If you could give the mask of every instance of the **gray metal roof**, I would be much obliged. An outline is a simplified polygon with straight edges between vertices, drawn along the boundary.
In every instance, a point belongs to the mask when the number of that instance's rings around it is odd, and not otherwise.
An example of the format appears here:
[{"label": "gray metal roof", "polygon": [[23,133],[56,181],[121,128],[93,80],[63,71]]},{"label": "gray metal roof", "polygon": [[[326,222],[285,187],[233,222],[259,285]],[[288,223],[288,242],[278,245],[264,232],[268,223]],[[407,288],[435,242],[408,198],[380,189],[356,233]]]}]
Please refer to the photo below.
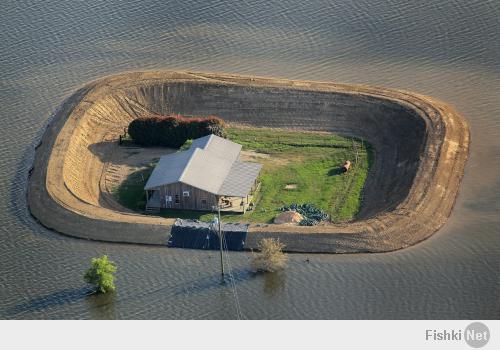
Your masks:
[{"label": "gray metal roof", "polygon": [[215,153],[221,157],[232,161],[236,161],[239,157],[242,147],[241,145],[212,134],[193,140],[192,144],[189,148],[198,148]]},{"label": "gray metal roof", "polygon": [[232,162],[224,158],[220,157],[216,154],[202,149],[196,148],[190,161],[187,165],[179,181],[206,191],[208,192],[217,194],[224,180],[228,175],[232,166]]},{"label": "gray metal roof", "polygon": [[173,183],[180,180],[185,169],[195,149],[190,149],[186,151],[169,154],[161,157],[149,178],[145,186],[146,190],[160,186],[164,184]]},{"label": "gray metal roof", "polygon": [[219,190],[219,195],[234,196],[241,197],[245,197],[250,191],[263,165],[257,163],[241,162],[234,162],[228,174]]},{"label": "gray metal roof", "polygon": [[191,146],[188,150],[162,156],[145,185],[145,191],[164,185],[181,182],[214,194],[243,197],[248,194],[262,166],[256,163],[237,162],[242,146],[214,135],[210,135],[199,139],[194,140]]}]

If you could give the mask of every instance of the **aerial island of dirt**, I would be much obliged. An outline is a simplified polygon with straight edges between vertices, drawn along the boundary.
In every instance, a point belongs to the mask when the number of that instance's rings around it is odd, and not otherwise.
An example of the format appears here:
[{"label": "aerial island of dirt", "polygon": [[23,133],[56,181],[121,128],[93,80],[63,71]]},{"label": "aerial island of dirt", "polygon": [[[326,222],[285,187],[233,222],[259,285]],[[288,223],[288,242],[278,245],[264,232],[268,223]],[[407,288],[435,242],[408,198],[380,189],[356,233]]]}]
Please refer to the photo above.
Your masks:
[{"label": "aerial island of dirt", "polygon": [[[443,102],[412,92],[369,86],[182,71],[151,71],[126,73],[102,78],[80,88],[65,100],[54,113],[35,151],[35,158],[28,185],[28,205],[33,216],[44,226],[64,234],[85,239],[144,244],[167,245],[177,218],[203,220],[203,213],[223,204],[228,214],[226,221],[246,223],[245,249],[256,249],[261,238],[279,238],[288,252],[334,253],[387,252],[411,246],[429,237],[443,225],[452,211],[468,156],[469,130],[465,119]],[[182,140],[172,149],[139,146],[127,139],[129,124],[153,116],[170,116],[169,123],[187,123],[193,121],[189,143]],[[301,216],[301,210],[317,211],[317,220]],[[226,127],[223,136],[216,128],[222,121]]]}]

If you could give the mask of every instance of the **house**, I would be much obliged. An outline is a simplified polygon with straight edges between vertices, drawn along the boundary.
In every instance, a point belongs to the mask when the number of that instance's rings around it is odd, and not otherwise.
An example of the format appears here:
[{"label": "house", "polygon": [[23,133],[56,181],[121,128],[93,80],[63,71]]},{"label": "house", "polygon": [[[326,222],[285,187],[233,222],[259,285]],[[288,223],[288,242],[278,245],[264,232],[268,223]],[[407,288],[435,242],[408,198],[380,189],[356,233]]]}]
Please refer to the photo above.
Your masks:
[{"label": "house", "polygon": [[217,205],[227,211],[245,212],[248,208],[258,184],[257,178],[261,169],[261,164],[240,161],[241,145],[214,135],[209,135],[194,140],[189,149],[166,155],[161,158],[149,178],[144,188],[147,195],[146,211],[157,211],[162,208],[200,210],[212,211]]}]

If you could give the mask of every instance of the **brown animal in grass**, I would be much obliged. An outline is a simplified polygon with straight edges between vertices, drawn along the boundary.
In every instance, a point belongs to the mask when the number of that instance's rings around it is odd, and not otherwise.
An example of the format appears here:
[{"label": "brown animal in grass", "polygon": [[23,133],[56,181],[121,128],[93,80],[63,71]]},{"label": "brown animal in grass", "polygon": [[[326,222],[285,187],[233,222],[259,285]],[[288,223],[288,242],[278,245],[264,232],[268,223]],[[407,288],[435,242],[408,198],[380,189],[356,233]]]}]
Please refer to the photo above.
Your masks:
[{"label": "brown animal in grass", "polygon": [[346,160],[342,166],[341,168],[344,173],[348,171],[349,170],[351,166],[351,162],[348,160]]}]

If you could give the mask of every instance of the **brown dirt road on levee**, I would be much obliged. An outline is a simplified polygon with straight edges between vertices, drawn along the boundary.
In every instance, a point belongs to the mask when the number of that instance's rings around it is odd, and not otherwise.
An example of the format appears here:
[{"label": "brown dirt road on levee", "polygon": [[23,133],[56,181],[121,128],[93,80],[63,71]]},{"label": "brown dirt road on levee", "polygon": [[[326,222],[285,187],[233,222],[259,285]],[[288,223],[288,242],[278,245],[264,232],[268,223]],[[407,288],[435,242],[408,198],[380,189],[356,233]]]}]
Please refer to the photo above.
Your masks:
[{"label": "brown dirt road on levee", "polygon": [[322,253],[371,252],[393,251],[418,243],[436,232],[445,222],[452,210],[459,188],[468,154],[469,130],[466,121],[448,105],[429,97],[410,92],[366,86],[242,76],[225,74],[163,71],[125,73],[100,79],[86,85],[67,98],[55,112],[35,152],[35,159],[28,186],[28,202],[31,213],[45,226],[71,236],[96,240],[148,244],[166,244],[173,220],[129,212],[109,203],[101,191],[102,177],[106,172],[106,143],[133,119],[152,111],[163,114],[176,113],[187,115],[217,115],[231,122],[268,127],[283,127],[302,130],[334,132],[364,139],[374,147],[375,158],[363,191],[363,204],[356,220],[345,224],[331,224],[312,227],[295,227],[275,225],[251,226],[246,245],[250,249],[256,248],[258,240],[264,237],[279,237],[288,251]]}]

